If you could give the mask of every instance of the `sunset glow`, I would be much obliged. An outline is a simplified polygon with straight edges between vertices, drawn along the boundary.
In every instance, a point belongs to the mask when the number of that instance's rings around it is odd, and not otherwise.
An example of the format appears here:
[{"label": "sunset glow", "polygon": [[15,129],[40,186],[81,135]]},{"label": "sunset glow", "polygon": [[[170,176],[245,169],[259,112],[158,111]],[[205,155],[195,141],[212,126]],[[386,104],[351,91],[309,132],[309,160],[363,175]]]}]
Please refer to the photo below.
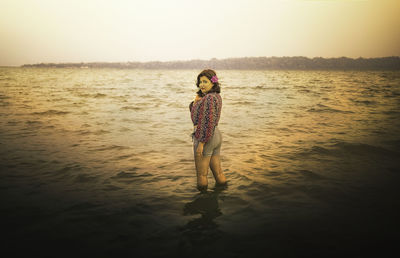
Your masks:
[{"label": "sunset glow", "polygon": [[52,62],[68,62],[160,61],[259,56],[353,57],[379,57],[400,55],[400,15],[400,2],[396,0],[355,0],[351,1],[335,0],[269,0],[246,0],[192,1],[176,0],[118,1],[95,0],[82,1],[74,0],[66,1],[36,0],[5,0],[0,3],[0,65],[20,65],[29,63]]}]

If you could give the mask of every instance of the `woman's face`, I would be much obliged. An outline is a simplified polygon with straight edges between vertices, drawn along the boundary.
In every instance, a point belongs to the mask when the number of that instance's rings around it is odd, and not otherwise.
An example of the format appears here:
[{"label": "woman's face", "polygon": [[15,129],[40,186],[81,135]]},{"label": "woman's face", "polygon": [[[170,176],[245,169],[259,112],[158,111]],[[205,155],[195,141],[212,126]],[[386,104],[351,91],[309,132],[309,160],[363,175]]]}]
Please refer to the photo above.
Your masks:
[{"label": "woman's face", "polygon": [[205,76],[201,76],[200,79],[199,88],[201,89],[202,93],[206,94],[209,90],[210,91],[213,86],[213,83]]}]

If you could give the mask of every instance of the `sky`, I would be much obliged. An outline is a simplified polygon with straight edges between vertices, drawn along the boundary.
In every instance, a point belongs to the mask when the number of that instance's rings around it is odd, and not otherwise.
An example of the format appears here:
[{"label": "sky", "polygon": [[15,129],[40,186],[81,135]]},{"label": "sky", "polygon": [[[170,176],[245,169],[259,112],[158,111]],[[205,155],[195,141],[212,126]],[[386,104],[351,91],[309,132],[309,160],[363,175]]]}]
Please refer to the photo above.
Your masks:
[{"label": "sky", "polygon": [[87,62],[169,61],[199,59],[206,60],[213,58],[289,56],[321,57],[328,58],[336,57],[365,58],[391,56],[400,56],[400,0],[196,0],[0,0],[0,66],[15,66],[38,63]]}]

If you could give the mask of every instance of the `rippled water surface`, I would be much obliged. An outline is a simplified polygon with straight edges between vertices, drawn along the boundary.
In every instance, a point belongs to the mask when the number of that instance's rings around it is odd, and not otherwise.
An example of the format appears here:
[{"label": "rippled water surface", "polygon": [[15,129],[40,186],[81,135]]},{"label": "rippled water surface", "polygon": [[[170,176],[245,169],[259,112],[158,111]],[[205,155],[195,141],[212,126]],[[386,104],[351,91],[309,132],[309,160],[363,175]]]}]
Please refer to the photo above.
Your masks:
[{"label": "rippled water surface", "polygon": [[57,249],[58,254],[89,254],[100,255],[129,254],[136,257],[152,255],[246,257],[260,253],[290,257],[318,254],[324,256],[374,251],[374,246],[386,245],[399,227],[394,211],[399,207],[398,197],[400,138],[400,71],[217,71],[222,87],[223,106],[219,127],[222,134],[221,164],[229,185],[223,189],[216,188],[210,171],[208,192],[201,194],[197,191],[191,136],[192,127],[188,105],[194,99],[197,70],[48,69],[30,68],[0,68],[0,186],[2,222],[10,249],[37,253],[48,254]]}]

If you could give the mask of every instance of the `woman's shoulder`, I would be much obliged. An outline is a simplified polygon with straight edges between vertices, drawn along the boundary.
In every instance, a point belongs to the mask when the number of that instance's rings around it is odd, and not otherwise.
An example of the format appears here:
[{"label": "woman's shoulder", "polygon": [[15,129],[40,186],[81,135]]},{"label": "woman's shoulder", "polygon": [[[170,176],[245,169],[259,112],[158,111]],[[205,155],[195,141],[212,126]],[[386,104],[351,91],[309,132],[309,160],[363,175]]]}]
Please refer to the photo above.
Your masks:
[{"label": "woman's shoulder", "polygon": [[222,99],[219,93],[213,92],[211,97],[212,97],[215,102],[222,104]]},{"label": "woman's shoulder", "polygon": [[215,92],[211,92],[211,93],[206,94],[206,96],[204,96],[210,100],[217,98],[217,99],[221,99],[221,97],[219,93]]}]

